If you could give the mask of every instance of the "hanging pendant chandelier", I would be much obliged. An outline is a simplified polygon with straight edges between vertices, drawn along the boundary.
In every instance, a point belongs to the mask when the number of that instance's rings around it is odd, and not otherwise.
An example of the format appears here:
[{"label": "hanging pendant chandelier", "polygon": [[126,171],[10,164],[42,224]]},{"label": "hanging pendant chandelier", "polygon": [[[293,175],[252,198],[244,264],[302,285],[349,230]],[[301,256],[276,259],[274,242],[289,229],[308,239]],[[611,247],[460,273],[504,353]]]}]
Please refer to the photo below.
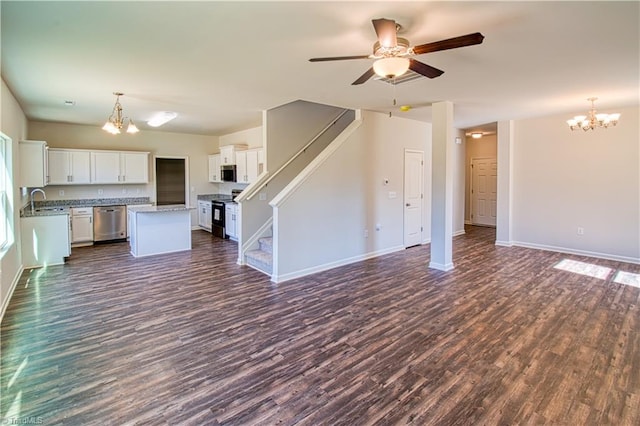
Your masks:
[{"label": "hanging pendant chandelier", "polygon": [[598,127],[606,128],[610,126],[615,126],[619,120],[620,116],[620,113],[608,114],[602,114],[604,113],[597,114],[593,102],[599,98],[592,97],[587,99],[587,100],[591,102],[591,109],[586,116],[584,115],[576,116],[572,119],[566,120],[571,130],[577,130],[581,129],[585,131],[589,130],[593,130]]},{"label": "hanging pendant chandelier", "polygon": [[112,93],[116,96],[116,101],[112,112],[102,129],[112,134],[120,134],[121,130],[124,126],[126,121],[128,121],[128,124],[126,132],[132,134],[139,132],[139,129],[135,125],[131,119],[127,117],[123,117],[123,109],[119,101],[119,97],[124,95],[123,93],[117,92]]}]

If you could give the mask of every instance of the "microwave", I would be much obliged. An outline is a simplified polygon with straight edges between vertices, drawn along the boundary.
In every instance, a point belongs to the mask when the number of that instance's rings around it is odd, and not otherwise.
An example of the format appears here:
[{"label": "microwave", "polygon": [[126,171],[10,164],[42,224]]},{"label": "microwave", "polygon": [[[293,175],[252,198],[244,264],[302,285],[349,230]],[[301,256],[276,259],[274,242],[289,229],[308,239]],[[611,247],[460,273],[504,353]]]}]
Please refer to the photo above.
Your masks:
[{"label": "microwave", "polygon": [[221,180],[224,182],[236,182],[236,165],[222,165],[221,168]]}]

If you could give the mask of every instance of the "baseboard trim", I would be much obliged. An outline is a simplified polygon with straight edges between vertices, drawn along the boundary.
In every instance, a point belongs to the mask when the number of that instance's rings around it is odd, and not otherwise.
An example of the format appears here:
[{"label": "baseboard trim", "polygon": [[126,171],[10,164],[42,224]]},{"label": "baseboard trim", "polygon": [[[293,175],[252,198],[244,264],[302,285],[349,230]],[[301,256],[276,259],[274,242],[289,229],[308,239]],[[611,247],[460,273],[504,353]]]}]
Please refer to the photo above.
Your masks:
[{"label": "baseboard trim", "polygon": [[434,269],[441,271],[446,272],[450,271],[454,269],[454,264],[452,263],[443,264],[434,262],[430,262],[429,264],[429,268]]},{"label": "baseboard trim", "polygon": [[506,241],[496,240],[495,243],[496,246],[508,247],[512,247],[513,245],[514,244],[510,241]]},{"label": "baseboard trim", "polygon": [[608,260],[618,261],[627,263],[640,264],[640,258],[616,255],[606,253],[594,252],[563,247],[554,246],[518,241],[513,241],[511,246],[515,246],[534,249],[563,253],[577,255]]},{"label": "baseboard trim", "polygon": [[454,237],[466,234],[465,230],[463,229],[455,231],[454,231],[452,236]]},{"label": "baseboard trim", "polygon": [[21,266],[13,280],[9,290],[6,297],[2,302],[2,305],[0,313],[0,322],[1,322],[8,307],[10,301],[19,281],[21,276],[25,269],[23,266]]},{"label": "baseboard trim", "polygon": [[364,254],[316,266],[280,275],[272,274],[271,281],[275,283],[280,283],[305,276],[354,263],[377,257],[399,251],[404,250],[405,246],[395,246],[390,248]]}]

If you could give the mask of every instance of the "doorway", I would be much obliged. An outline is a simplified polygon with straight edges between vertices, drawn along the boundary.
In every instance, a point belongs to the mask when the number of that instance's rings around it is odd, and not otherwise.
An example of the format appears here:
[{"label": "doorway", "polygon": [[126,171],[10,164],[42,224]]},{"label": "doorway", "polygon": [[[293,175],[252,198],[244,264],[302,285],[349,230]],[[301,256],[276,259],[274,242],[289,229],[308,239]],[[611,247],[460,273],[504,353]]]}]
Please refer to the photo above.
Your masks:
[{"label": "doorway", "polygon": [[422,243],[422,236],[423,226],[422,222],[423,214],[423,151],[405,150],[404,159],[404,246],[406,248],[418,245]]},{"label": "doorway", "polygon": [[471,160],[471,222],[474,225],[491,226],[496,227],[497,207],[497,162],[496,158],[475,158]]},{"label": "doorway", "polygon": [[188,177],[188,157],[158,156],[154,156],[155,166],[156,200],[156,205],[167,205],[182,204],[189,206],[188,190],[189,186]]}]

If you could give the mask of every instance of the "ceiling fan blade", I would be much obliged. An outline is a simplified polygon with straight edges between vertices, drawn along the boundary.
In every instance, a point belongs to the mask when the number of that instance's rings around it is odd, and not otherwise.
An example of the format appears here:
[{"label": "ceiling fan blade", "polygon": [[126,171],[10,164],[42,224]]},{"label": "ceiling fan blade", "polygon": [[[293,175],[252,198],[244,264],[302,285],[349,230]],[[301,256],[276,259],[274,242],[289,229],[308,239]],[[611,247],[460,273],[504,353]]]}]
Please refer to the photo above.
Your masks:
[{"label": "ceiling fan blade", "polygon": [[397,47],[397,34],[396,24],[394,20],[390,20],[382,18],[372,20],[373,25],[377,35],[380,46],[385,47]]},{"label": "ceiling fan blade", "polygon": [[375,73],[375,72],[372,66],[369,70],[368,70],[355,81],[351,84],[354,85],[359,85],[364,83],[372,77]]},{"label": "ceiling fan blade", "polygon": [[413,52],[417,55],[432,52],[468,46],[472,45],[481,44],[484,38],[482,34],[478,32],[466,35],[420,45],[413,47]]},{"label": "ceiling fan blade", "polygon": [[341,60],[366,59],[368,59],[370,55],[356,55],[352,56],[348,56],[332,57],[328,57],[312,58],[308,60],[311,62],[334,61]]},{"label": "ceiling fan blade", "polygon": [[445,72],[438,69],[411,58],[410,57],[410,62],[409,69],[426,77],[431,78],[435,78],[443,74]]}]

